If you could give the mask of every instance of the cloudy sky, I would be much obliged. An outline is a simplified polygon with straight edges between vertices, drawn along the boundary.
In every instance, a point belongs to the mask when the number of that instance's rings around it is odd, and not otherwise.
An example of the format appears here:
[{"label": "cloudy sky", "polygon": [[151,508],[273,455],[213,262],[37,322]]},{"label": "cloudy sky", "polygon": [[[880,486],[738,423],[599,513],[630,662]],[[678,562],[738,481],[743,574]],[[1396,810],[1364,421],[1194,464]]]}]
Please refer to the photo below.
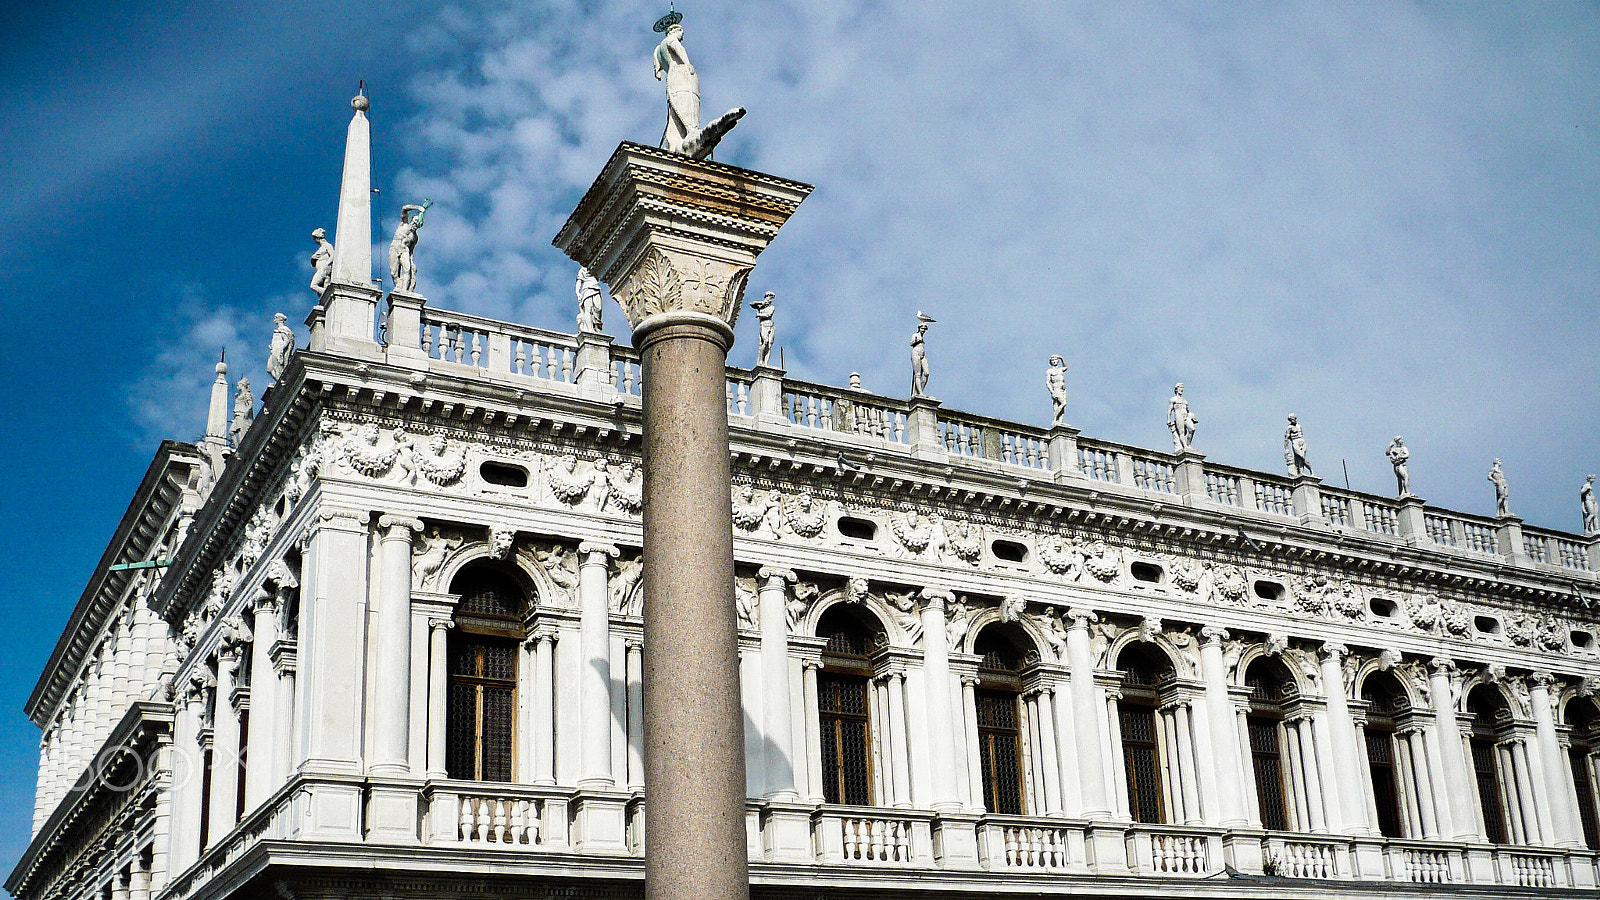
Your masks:
[{"label": "cloudy sky", "polygon": [[[1196,446],[1216,460],[1279,472],[1284,414],[1299,413],[1319,474],[1362,490],[1393,491],[1382,448],[1397,433],[1414,446],[1414,487],[1434,504],[1492,513],[1489,461],[1503,456],[1516,511],[1533,523],[1575,530],[1579,481],[1600,466],[1595,396],[1600,268],[1600,4],[842,3],[685,0],[686,41],[701,76],[707,117],[737,104],[751,111],[719,149],[720,159],[818,186],[760,263],[749,289],[778,293],[780,343],[793,376],[841,384],[854,369],[874,391],[905,396],[908,340],[918,308],[939,318],[929,338],[933,393],[951,407],[1046,424],[1045,358],[1060,352],[1071,364],[1069,420],[1090,435],[1162,449],[1166,398],[1181,379],[1201,420]],[[19,709],[159,439],[198,436],[212,364],[220,348],[258,387],[273,311],[305,318],[311,229],[334,224],[347,101],[360,77],[368,83],[383,242],[402,203],[433,199],[419,250],[420,289],[434,305],[570,330],[573,267],[549,241],[619,139],[655,143],[665,115],[651,72],[653,4],[551,1],[488,5],[302,3],[181,5],[60,2],[10,10],[0,23],[0,296],[11,322],[0,378],[8,404],[2,613],[13,623],[0,693],[0,867],[25,846],[38,735]],[[752,361],[754,321],[745,318],[733,362]]]}]

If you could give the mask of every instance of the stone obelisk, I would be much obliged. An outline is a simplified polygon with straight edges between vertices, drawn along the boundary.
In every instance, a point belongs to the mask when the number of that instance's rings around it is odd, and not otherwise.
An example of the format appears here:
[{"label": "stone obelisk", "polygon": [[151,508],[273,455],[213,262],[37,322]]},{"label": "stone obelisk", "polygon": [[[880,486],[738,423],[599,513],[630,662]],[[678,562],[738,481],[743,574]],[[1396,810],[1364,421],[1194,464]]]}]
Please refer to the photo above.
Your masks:
[{"label": "stone obelisk", "polygon": [[652,900],[733,900],[749,896],[745,823],[745,760],[735,610],[725,363],[746,282],[757,257],[812,188],[808,185],[630,143],[619,146],[553,243],[609,287],[628,317],[642,367],[644,510],[644,762],[647,817],[646,894]]}]

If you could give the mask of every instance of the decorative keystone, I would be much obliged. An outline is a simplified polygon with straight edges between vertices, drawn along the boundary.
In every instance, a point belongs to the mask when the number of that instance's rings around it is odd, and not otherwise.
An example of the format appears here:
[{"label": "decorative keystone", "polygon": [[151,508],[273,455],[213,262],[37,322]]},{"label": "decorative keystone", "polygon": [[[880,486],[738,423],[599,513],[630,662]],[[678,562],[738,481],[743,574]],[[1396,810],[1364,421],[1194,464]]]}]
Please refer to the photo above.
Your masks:
[{"label": "decorative keystone", "polygon": [[699,160],[625,141],[619,146],[552,243],[607,285],[627,316],[637,340],[644,322],[667,314],[672,319],[710,317],[731,329],[737,320],[747,279],[756,259],[813,188],[809,185],[709,161]]}]

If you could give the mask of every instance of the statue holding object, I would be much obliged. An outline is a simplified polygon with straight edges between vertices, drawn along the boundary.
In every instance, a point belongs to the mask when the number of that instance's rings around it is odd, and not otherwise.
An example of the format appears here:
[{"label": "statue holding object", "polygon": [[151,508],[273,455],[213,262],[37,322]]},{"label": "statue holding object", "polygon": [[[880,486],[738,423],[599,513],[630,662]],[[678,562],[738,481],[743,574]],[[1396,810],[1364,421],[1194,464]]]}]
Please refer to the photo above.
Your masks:
[{"label": "statue holding object", "polygon": [[1412,493],[1408,467],[1408,462],[1411,454],[1408,448],[1404,445],[1402,436],[1396,436],[1391,443],[1386,452],[1386,456],[1392,464],[1397,481],[1398,497],[1403,498],[1416,496]]},{"label": "statue holding object", "polygon": [[757,367],[769,366],[770,355],[775,338],[775,293],[767,290],[761,300],[751,302],[750,307],[757,315],[759,322]]},{"label": "statue holding object", "polygon": [[1046,385],[1052,401],[1052,427],[1065,425],[1065,410],[1067,399],[1067,391],[1065,381],[1065,375],[1068,369],[1063,357],[1059,355],[1049,356],[1046,378]]},{"label": "statue holding object", "polygon": [[599,333],[602,328],[603,304],[599,282],[586,267],[579,266],[575,287],[575,291],[578,301],[577,325],[579,333]]},{"label": "statue holding object", "polygon": [[393,289],[405,292],[413,292],[416,286],[417,272],[414,260],[414,252],[418,242],[418,233],[423,224],[425,213],[431,202],[425,199],[422,205],[408,204],[402,207],[400,221],[392,239],[389,254],[391,280]]},{"label": "statue holding object", "polygon": [[1286,465],[1291,476],[1315,475],[1307,457],[1307,447],[1303,432],[1296,415],[1290,414],[1287,418],[1288,424],[1284,439]]},{"label": "statue holding object", "polygon": [[332,243],[327,238],[325,229],[318,227],[310,234],[318,246],[310,260],[314,272],[309,288],[320,298],[331,281],[332,263],[334,249]]},{"label": "statue holding object", "polygon": [[683,41],[685,33],[681,23],[683,14],[673,11],[656,21],[653,31],[665,35],[653,54],[654,72],[656,79],[664,82],[668,109],[667,123],[660,146],[670,152],[683,154],[696,159],[707,159],[721,139],[747,113],[743,107],[737,107],[724,114],[702,128],[700,121],[700,88],[698,76],[688,57]]},{"label": "statue holding object", "polygon": [[1167,425],[1173,437],[1175,454],[1191,449],[1199,420],[1192,412],[1184,395],[1185,387],[1183,383],[1177,383],[1174,388],[1174,395],[1170,398],[1167,419]]}]

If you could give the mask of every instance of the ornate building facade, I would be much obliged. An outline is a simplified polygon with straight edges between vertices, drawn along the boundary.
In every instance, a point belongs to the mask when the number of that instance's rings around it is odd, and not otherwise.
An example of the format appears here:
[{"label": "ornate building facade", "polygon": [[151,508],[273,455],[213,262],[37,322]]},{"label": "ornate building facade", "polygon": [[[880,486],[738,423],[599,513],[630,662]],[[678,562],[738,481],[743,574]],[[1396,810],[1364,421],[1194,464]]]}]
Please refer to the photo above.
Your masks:
[{"label": "ornate building facade", "polygon": [[[1274,475],[1215,463],[1188,446],[1169,454],[948,410],[926,395],[906,400],[798,381],[766,366],[727,370],[751,874],[757,896],[1197,895],[1227,897],[1590,894],[1596,889],[1600,540],[1330,486],[1310,474]],[[380,292],[333,260],[310,318],[311,343],[288,359],[258,412],[244,402],[229,440],[229,381],[220,365],[204,441],[163,444],[95,572],[26,709],[43,730],[33,841],[6,885],[19,898],[425,897],[638,896],[648,804],[642,790],[640,373],[636,354],[589,330],[575,336],[441,310],[403,290],[386,297],[386,342],[373,338]],[[343,233],[363,234],[366,123],[357,106],[339,218]]]}]

